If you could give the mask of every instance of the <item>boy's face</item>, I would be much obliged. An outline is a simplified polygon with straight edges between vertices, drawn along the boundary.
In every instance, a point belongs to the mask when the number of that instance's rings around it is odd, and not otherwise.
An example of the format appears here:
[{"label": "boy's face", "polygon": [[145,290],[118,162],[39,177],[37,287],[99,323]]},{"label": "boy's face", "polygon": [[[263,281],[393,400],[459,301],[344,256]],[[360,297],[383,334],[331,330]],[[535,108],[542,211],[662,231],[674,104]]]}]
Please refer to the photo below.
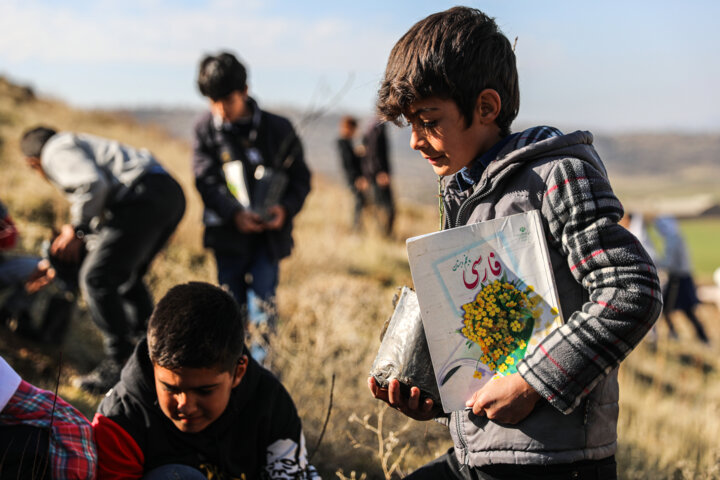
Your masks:
[{"label": "boy's face", "polygon": [[352,138],[355,134],[356,130],[357,127],[350,124],[344,122],[340,124],[340,136],[343,138],[348,139]]},{"label": "boy's face", "polygon": [[169,370],[154,363],[155,383],[158,401],[162,411],[180,431],[194,433],[202,431],[221,416],[227,407],[232,389],[239,384],[246,371],[247,365],[247,356],[243,356],[234,372],[222,371],[218,368],[181,368],[174,370]]},{"label": "boy's face", "polygon": [[473,112],[473,122],[468,127],[456,103],[452,100],[430,97],[412,102],[405,116],[412,126],[410,146],[421,154],[430,164],[437,175],[444,176],[451,175],[471,164],[473,160],[488,150],[500,139],[499,130],[494,121],[497,114],[493,114],[494,107],[486,105],[483,96],[487,89],[479,95],[477,105]]},{"label": "boy's face", "polygon": [[225,97],[215,100],[210,99],[210,108],[213,114],[221,118],[225,122],[232,123],[249,114],[246,103],[247,97],[247,87],[244,92],[242,92],[235,90]]}]

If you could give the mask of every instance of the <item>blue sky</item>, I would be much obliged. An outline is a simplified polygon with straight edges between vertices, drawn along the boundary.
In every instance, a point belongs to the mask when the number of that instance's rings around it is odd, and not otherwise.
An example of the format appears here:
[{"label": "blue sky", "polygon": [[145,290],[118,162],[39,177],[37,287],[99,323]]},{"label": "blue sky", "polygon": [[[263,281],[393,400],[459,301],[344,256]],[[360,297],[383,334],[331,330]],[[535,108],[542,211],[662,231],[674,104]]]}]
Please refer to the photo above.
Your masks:
[{"label": "blue sky", "polygon": [[[0,15],[0,73],[34,86],[37,90],[81,107],[154,106],[202,106],[203,102],[195,87],[196,65],[203,53],[232,50],[250,67],[250,91],[263,105],[307,107],[322,105],[339,92],[343,92],[335,111],[369,112],[392,44],[414,23],[429,14],[453,6],[456,2],[404,0],[322,1],[261,0],[126,0],[66,1],[1,0]],[[653,130],[720,131],[720,35],[716,24],[720,14],[720,2],[704,1],[572,1],[497,0],[465,2],[493,16],[509,38],[518,37],[517,52],[521,83],[521,122],[553,124],[566,128],[588,128],[608,131]]]}]

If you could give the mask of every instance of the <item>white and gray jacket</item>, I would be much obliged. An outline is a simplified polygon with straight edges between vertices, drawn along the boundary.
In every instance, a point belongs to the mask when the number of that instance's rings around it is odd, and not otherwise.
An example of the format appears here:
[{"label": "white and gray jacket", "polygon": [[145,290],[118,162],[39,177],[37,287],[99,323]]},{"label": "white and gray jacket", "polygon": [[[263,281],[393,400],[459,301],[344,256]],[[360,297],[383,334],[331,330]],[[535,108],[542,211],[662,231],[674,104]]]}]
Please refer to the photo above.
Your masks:
[{"label": "white and gray jacket", "polygon": [[523,464],[553,464],[605,458],[615,453],[617,442],[618,394],[617,369],[620,363],[640,341],[655,322],[661,310],[661,293],[655,267],[638,240],[617,223],[624,210],[610,187],[605,168],[592,145],[593,136],[588,132],[542,135],[542,126],[517,134],[489,164],[473,187],[461,192],[456,178],[450,179],[444,191],[445,227],[449,228],[536,209],[541,213],[565,323],[548,336],[518,366],[518,372],[543,398],[527,418],[515,425],[504,425],[474,415],[468,410],[453,412],[448,422],[460,463],[475,466],[504,463]]},{"label": "white and gray jacket", "polygon": [[41,162],[43,170],[50,181],[62,191],[71,204],[70,211],[70,221],[73,226],[87,228],[96,226],[104,210],[119,200],[140,177],[149,172],[165,172],[149,151],[143,149],[136,149],[115,141],[87,134],[67,132],[60,132],[50,138],[42,149]]}]

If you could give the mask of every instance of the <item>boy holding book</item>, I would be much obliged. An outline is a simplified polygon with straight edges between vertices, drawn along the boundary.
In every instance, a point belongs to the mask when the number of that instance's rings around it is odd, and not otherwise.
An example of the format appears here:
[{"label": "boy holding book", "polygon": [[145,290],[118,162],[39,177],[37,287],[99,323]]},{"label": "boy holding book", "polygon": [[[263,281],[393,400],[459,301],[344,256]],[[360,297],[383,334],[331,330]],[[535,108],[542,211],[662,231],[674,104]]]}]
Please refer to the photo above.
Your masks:
[{"label": "boy holding book", "polygon": [[99,479],[139,479],[150,480],[170,478],[197,479],[305,479],[318,478],[314,468],[307,463],[304,437],[300,419],[291,397],[278,380],[246,353],[240,309],[231,296],[218,287],[197,281],[173,287],[158,303],[150,319],[146,339],[141,340],[122,372],[121,380],[104,398],[93,421],[98,453]]},{"label": "boy holding book", "polygon": [[[580,131],[565,135],[553,127],[535,127],[513,135],[510,127],[519,110],[518,78],[513,48],[492,19],[476,9],[457,7],[422,19],[401,38],[391,52],[379,94],[378,109],[384,119],[399,123],[401,116],[412,126],[411,147],[419,151],[439,176],[449,178],[443,190],[444,225],[447,229],[536,209],[540,211],[565,321],[519,363],[517,373],[493,379],[469,398],[465,408],[439,420],[447,421],[455,446],[447,454],[416,471],[409,478],[481,478],[616,478],[618,394],[617,367],[658,319],[662,301],[655,266],[637,240],[617,223],[624,213],[608,182],[606,170],[592,145],[592,134]],[[414,419],[425,420],[439,417],[430,399],[421,401],[419,388],[413,386],[409,397],[402,396],[398,380],[391,381],[387,389],[380,389],[372,378],[368,382],[373,394]]]}]

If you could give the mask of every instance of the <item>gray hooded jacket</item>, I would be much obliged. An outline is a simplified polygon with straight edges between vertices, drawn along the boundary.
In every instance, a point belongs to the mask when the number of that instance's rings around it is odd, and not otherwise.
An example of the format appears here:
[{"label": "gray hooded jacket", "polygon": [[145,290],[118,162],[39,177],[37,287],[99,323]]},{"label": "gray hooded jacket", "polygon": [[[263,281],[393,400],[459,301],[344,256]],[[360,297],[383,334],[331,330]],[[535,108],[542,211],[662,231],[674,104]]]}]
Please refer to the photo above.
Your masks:
[{"label": "gray hooded jacket", "polygon": [[71,204],[70,211],[70,219],[72,226],[94,227],[105,208],[120,200],[130,187],[146,172],[165,172],[148,150],[142,149],[138,150],[115,141],[87,134],[66,132],[60,132],[50,138],[42,149],[41,158],[42,167],[49,180],[63,192]]},{"label": "gray hooded jacket", "polygon": [[[661,295],[655,266],[636,238],[617,223],[624,211],[609,184],[605,168],[592,145],[593,136],[588,132],[576,132],[565,136],[548,127],[535,127],[515,136],[489,164],[475,185],[462,192],[455,177],[448,182],[444,193],[445,229],[536,209],[541,213],[565,324],[545,338],[518,366],[518,372],[543,397],[528,417],[515,425],[506,425],[473,415],[470,410],[452,412],[449,425],[459,463],[474,466],[493,464],[553,464],[605,458],[615,453],[617,440],[618,398],[617,369],[620,363],[640,341],[658,317],[661,307]],[[551,136],[541,134],[552,130]]]}]

